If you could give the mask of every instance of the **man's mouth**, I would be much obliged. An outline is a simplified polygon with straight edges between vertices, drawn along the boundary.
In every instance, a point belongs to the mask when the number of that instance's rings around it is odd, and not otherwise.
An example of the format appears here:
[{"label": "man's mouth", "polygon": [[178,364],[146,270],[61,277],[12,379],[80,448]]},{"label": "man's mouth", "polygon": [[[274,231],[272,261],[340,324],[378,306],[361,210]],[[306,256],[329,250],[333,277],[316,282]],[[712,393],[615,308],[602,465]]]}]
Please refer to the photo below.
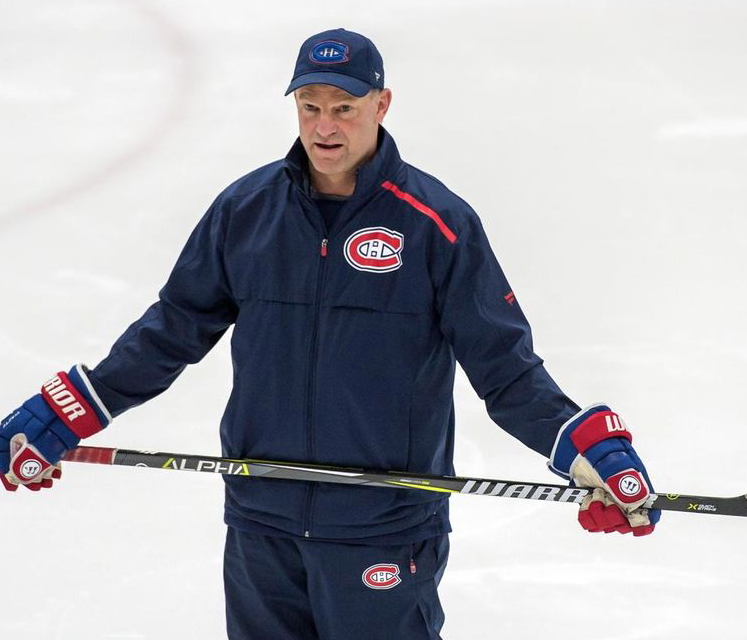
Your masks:
[{"label": "man's mouth", "polygon": [[329,150],[336,149],[342,147],[342,144],[331,144],[317,143],[313,143],[317,146],[323,149]]}]

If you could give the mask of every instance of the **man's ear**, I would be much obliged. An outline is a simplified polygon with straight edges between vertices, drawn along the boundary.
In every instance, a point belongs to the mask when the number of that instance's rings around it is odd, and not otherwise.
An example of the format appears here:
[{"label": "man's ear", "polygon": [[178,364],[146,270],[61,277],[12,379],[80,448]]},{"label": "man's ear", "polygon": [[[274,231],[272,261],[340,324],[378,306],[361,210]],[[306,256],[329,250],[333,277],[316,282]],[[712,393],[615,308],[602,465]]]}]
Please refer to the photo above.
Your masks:
[{"label": "man's ear", "polygon": [[392,93],[390,89],[382,89],[376,98],[377,102],[377,111],[376,118],[378,123],[381,124],[391,104],[392,98]]}]

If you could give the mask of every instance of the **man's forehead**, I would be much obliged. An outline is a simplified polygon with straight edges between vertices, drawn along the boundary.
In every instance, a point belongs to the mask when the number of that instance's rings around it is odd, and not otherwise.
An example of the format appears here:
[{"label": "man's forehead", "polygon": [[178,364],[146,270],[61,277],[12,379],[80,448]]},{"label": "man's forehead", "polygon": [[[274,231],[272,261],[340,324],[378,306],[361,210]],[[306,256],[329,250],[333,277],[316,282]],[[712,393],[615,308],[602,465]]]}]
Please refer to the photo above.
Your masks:
[{"label": "man's forehead", "polygon": [[323,97],[341,100],[356,100],[357,98],[351,94],[337,87],[331,85],[319,84],[310,84],[296,90],[295,94],[299,99]]}]

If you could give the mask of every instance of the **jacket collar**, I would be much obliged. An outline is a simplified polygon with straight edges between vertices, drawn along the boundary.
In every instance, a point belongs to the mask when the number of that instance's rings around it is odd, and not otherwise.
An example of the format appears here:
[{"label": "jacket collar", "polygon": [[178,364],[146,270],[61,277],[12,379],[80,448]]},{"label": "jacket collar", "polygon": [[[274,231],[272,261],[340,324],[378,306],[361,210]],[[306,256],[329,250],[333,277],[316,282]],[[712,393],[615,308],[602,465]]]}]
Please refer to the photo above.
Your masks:
[{"label": "jacket collar", "polygon": [[[374,191],[386,180],[394,178],[403,164],[394,140],[382,125],[379,125],[377,151],[369,161],[357,169],[355,190],[350,199],[357,199],[369,196]],[[310,197],[311,191],[310,179],[308,169],[308,157],[298,137],[284,160],[285,170],[291,181],[306,195]]]}]

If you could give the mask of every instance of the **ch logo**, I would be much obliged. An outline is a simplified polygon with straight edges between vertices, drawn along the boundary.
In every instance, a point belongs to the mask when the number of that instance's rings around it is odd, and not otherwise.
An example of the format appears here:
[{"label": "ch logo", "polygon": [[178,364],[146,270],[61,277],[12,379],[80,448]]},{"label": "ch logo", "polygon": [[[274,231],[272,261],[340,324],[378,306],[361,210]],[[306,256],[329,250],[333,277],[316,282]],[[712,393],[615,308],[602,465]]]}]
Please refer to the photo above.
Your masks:
[{"label": "ch logo", "polygon": [[404,237],[401,233],[382,227],[372,227],[362,229],[352,234],[346,241],[344,247],[345,260],[354,268],[358,270],[378,273],[394,271],[402,266],[401,254],[404,242]]},{"label": "ch logo", "polygon": [[390,589],[401,583],[400,572],[399,565],[383,563],[371,566],[364,571],[362,575],[362,580],[365,585],[371,589],[382,590]]},{"label": "ch logo", "polygon": [[319,43],[314,46],[309,55],[311,61],[320,64],[336,64],[349,61],[348,55],[349,49],[348,45],[337,41],[328,40]]}]

